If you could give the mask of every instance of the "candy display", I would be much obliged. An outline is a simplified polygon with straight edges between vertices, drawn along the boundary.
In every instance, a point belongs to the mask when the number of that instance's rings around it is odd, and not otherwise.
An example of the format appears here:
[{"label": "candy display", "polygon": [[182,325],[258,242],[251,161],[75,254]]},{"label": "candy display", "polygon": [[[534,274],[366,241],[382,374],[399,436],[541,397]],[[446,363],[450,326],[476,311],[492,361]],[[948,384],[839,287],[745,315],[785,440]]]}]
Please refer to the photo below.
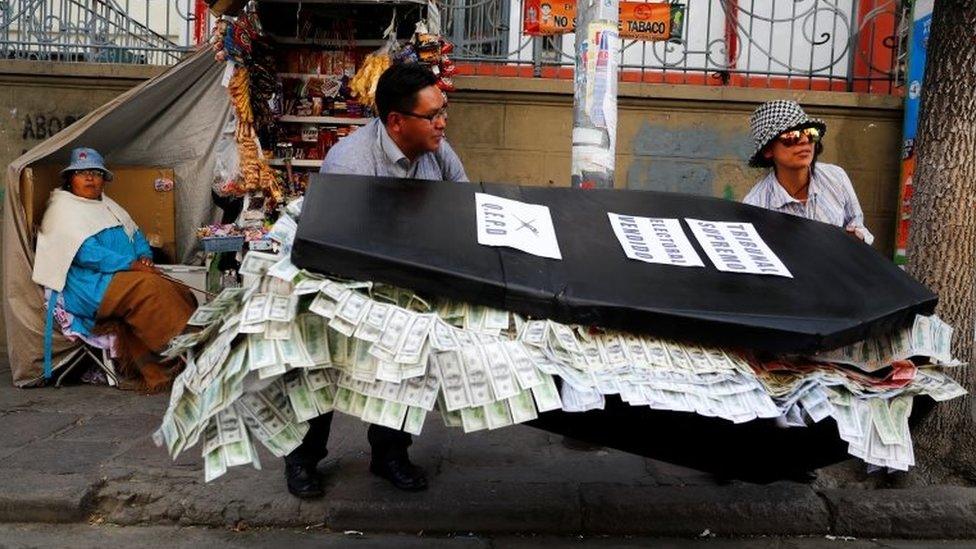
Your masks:
[{"label": "candy display", "polygon": [[376,88],[381,74],[392,65],[392,59],[387,51],[381,51],[367,56],[362,66],[350,82],[349,84],[354,96],[364,103],[371,106],[375,105],[375,98]]}]

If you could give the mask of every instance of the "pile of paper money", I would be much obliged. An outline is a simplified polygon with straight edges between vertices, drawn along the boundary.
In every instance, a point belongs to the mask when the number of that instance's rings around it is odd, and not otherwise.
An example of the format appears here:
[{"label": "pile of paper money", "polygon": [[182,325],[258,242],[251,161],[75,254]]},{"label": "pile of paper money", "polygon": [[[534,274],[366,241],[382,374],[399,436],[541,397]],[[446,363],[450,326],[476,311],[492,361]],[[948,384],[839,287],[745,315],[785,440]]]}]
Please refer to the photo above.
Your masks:
[{"label": "pile of paper money", "polygon": [[786,427],[833,418],[851,453],[874,465],[903,469],[914,463],[908,426],[912,395],[928,394],[940,401],[966,392],[940,369],[954,364],[947,351],[952,329],[934,317],[919,317],[911,330],[812,357],[757,358],[749,353],[663,340],[647,335],[560,324],[466,303],[423,298],[407,290],[368,282],[341,280],[296,269],[288,257],[297,224],[286,214],[269,233],[281,243],[280,254],[251,252],[242,260],[243,287],[227,289],[196,311],[188,323],[196,331],[174,338],[165,354],[184,358],[187,367],[176,380],[164,421],[154,438],[174,456],[202,441],[206,480],[217,478],[232,466],[258,462],[254,439],[280,457],[298,447],[311,419],[332,410],[419,435],[428,412],[438,411],[446,424],[471,432],[535,420],[538,413],[559,409],[572,412],[604,407],[606,395],[617,395],[630,405],[696,413],[737,422],[774,417]]}]

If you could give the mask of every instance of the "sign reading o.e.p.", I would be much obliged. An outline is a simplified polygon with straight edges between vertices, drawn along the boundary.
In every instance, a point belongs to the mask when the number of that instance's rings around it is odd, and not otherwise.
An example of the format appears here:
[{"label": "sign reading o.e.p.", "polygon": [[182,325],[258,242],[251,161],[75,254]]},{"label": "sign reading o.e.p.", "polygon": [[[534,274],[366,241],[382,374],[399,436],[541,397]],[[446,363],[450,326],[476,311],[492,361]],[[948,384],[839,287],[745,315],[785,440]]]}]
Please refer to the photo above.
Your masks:
[{"label": "sign reading o.e.p.", "polygon": [[478,243],[482,245],[511,247],[533,255],[555,259],[562,259],[548,206],[526,203],[483,193],[475,193],[477,234]]}]

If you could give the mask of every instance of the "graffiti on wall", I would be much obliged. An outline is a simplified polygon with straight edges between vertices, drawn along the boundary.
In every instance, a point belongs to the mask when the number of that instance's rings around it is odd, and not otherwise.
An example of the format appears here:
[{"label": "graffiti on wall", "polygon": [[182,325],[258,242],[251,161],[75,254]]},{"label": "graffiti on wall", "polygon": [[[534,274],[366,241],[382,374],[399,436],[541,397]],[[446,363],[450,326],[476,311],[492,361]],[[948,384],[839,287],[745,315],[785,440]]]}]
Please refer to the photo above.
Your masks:
[{"label": "graffiti on wall", "polygon": [[41,141],[53,136],[77,120],[84,116],[84,114],[73,114],[67,115],[36,113],[26,113],[23,118],[21,137],[24,141]]}]

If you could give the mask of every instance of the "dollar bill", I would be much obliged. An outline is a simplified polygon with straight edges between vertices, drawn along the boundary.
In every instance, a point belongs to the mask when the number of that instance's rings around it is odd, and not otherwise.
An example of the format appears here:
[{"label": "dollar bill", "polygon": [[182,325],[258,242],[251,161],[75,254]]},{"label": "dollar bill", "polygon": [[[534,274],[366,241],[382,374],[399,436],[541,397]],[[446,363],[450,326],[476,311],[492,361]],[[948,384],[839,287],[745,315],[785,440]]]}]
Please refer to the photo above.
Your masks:
[{"label": "dollar bill", "polygon": [[319,411],[313,398],[312,392],[305,383],[304,378],[299,371],[288,372],[284,377],[285,384],[289,400],[292,408],[298,421],[307,421],[319,415]]},{"label": "dollar bill", "polygon": [[397,351],[394,358],[394,362],[405,364],[413,364],[419,362],[424,346],[426,342],[435,318],[433,315],[427,314],[416,315],[414,320],[409,326]]},{"label": "dollar bill", "polygon": [[423,427],[427,412],[428,411],[423,408],[411,406],[408,410],[403,425],[403,430],[408,433],[415,435],[420,435]]},{"label": "dollar bill", "polygon": [[501,343],[493,343],[483,346],[484,354],[489,373],[489,381],[495,400],[500,401],[515,396],[519,391],[516,380],[512,372],[512,365]]},{"label": "dollar bill", "polygon": [[215,322],[221,318],[224,313],[224,309],[217,307],[208,306],[204,305],[197,308],[187,321],[187,325],[194,326],[206,326]]},{"label": "dollar bill", "polygon": [[441,351],[449,351],[458,349],[459,343],[454,333],[455,329],[441,318],[437,318],[435,321],[431,331],[430,337],[435,349]]},{"label": "dollar bill", "polygon": [[379,360],[392,361],[399,349],[400,343],[413,319],[417,315],[401,309],[394,309],[390,315],[386,327],[381,336],[370,349],[369,353],[374,356]]},{"label": "dollar bill", "polygon": [[289,322],[294,319],[297,308],[297,296],[293,295],[272,295],[270,301],[267,317],[267,320],[278,322]]},{"label": "dollar bill", "polygon": [[353,391],[344,387],[338,387],[336,391],[333,406],[335,410],[348,414],[350,414],[351,404],[353,396]]},{"label": "dollar bill", "polygon": [[222,448],[218,447],[205,456],[205,482],[209,483],[223,475],[227,472],[227,466],[223,456]]},{"label": "dollar bill", "polygon": [[531,320],[525,324],[520,339],[527,344],[538,347],[544,346],[548,337],[549,329],[548,321],[542,320]]},{"label": "dollar bill", "polygon": [[314,366],[316,364],[309,355],[305,342],[298,324],[290,322],[289,327],[291,333],[289,338],[276,340],[275,342],[279,356],[284,363],[297,368],[306,368]]},{"label": "dollar bill", "polygon": [[280,257],[276,255],[260,252],[252,252],[247,253],[242,261],[239,273],[260,277],[264,277],[270,267],[279,261]]},{"label": "dollar bill", "polygon": [[369,342],[377,342],[386,327],[387,321],[392,311],[392,307],[386,303],[373,303],[369,308],[363,321],[357,327],[353,335],[355,338]]},{"label": "dollar bill", "polygon": [[409,409],[407,405],[397,402],[389,401],[385,401],[380,419],[379,424],[389,428],[399,430],[403,424]]},{"label": "dollar bill", "polygon": [[309,307],[309,311],[325,318],[332,319],[336,315],[337,302],[331,299],[324,291],[320,291],[312,302]]},{"label": "dollar bill", "polygon": [[540,412],[544,412],[561,408],[562,404],[558,390],[552,377],[545,375],[543,384],[530,388],[536,404],[536,409]]},{"label": "dollar bill", "polygon": [[355,416],[362,417],[366,408],[368,398],[364,395],[357,393],[353,393],[348,413]]},{"label": "dollar bill", "polygon": [[513,423],[522,423],[536,419],[537,415],[531,391],[523,390],[515,396],[508,399],[509,408],[511,412]]},{"label": "dollar bill", "polygon": [[275,365],[278,361],[277,355],[274,342],[264,338],[262,334],[250,334],[247,339],[248,352],[247,355],[247,364],[250,371],[257,370]]},{"label": "dollar bill", "polygon": [[312,391],[312,396],[319,414],[324,414],[333,410],[336,396],[336,391],[332,385],[328,385],[316,390]]},{"label": "dollar bill", "polygon": [[304,314],[299,317],[299,322],[308,357],[314,365],[325,366],[331,365],[332,362],[329,348],[326,323],[322,317],[315,314]]},{"label": "dollar bill", "polygon": [[454,351],[432,354],[431,361],[440,380],[445,404],[445,411],[455,411],[470,405],[471,401],[467,390],[463,368],[459,352]]},{"label": "dollar bill", "polygon": [[375,424],[380,424],[382,419],[383,410],[388,401],[379,398],[370,396],[366,398],[365,405],[360,417],[364,421]]},{"label": "dollar bill", "polygon": [[263,322],[267,320],[268,310],[271,296],[263,293],[259,293],[251,296],[249,300],[244,305],[241,326],[250,325]]},{"label": "dollar bill", "polygon": [[489,374],[480,345],[471,345],[461,349],[460,353],[463,377],[470,401],[473,406],[482,406],[494,400],[490,385]]},{"label": "dollar bill", "polygon": [[474,432],[487,429],[488,425],[484,407],[479,406],[475,407],[462,408],[460,411],[462,426],[465,433]]},{"label": "dollar bill", "polygon": [[487,308],[485,314],[483,325],[486,330],[507,330],[510,324],[509,319],[509,311],[491,308]]},{"label": "dollar bill", "polygon": [[498,400],[484,406],[484,416],[488,429],[492,430],[511,425],[514,423],[513,417],[508,405],[508,400]]},{"label": "dollar bill", "polygon": [[227,467],[231,467],[253,463],[256,452],[253,451],[253,447],[245,432],[245,439],[222,447],[224,460]]}]

